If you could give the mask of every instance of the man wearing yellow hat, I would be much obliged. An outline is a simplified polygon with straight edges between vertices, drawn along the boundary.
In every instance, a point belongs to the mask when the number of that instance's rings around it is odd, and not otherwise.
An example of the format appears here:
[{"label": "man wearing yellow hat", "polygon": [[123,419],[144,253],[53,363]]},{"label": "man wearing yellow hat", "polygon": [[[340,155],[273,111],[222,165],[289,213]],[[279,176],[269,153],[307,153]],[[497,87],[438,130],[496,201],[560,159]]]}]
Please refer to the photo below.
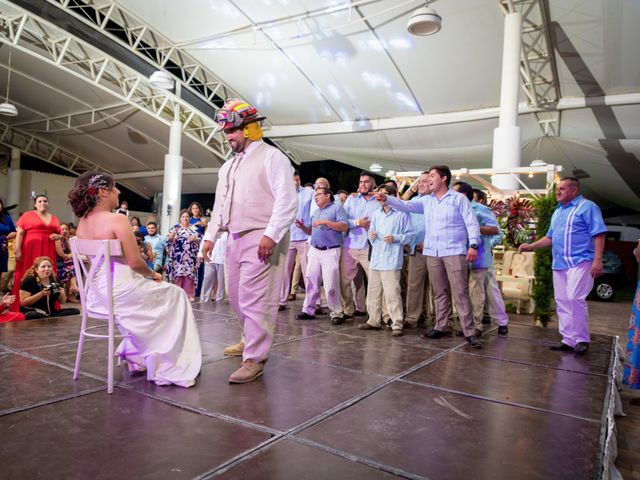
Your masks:
[{"label": "man wearing yellow hat", "polygon": [[262,141],[262,131],[259,122],[264,119],[253,106],[241,100],[231,99],[216,113],[216,119],[235,155],[220,168],[210,225],[204,236],[203,257],[209,258],[218,230],[228,230],[227,262],[229,300],[244,330],[243,363],[229,378],[230,383],[248,383],[261,375],[273,341],[273,328],[278,309],[280,289],[283,281],[286,257],[289,243],[289,228],[295,219],[298,205],[295,189],[292,181],[293,169],[287,157],[279,150]]}]

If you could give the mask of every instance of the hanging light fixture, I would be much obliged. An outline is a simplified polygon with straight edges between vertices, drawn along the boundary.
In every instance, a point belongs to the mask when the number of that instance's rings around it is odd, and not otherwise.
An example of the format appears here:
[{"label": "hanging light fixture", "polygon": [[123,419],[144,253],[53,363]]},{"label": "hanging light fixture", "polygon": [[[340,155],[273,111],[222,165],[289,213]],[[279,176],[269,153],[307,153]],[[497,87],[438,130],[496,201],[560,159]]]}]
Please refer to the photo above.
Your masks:
[{"label": "hanging light fixture", "polygon": [[152,86],[162,89],[167,90],[173,90],[175,83],[173,77],[168,73],[164,71],[157,70],[148,78]]},{"label": "hanging light fixture", "polygon": [[442,19],[438,13],[433,8],[429,7],[427,2],[424,7],[421,7],[414,11],[407,24],[407,29],[409,33],[419,36],[428,36],[437,33],[441,28]]},{"label": "hanging light fixture", "polygon": [[12,49],[10,49],[8,59],[8,67],[7,88],[5,102],[0,104],[0,115],[8,116],[13,117],[18,115],[17,107],[9,102],[9,91],[10,87],[11,67],[11,63]]},{"label": "hanging light fixture", "polygon": [[371,172],[381,172],[383,168],[382,165],[381,165],[377,163],[373,163],[369,168]]}]

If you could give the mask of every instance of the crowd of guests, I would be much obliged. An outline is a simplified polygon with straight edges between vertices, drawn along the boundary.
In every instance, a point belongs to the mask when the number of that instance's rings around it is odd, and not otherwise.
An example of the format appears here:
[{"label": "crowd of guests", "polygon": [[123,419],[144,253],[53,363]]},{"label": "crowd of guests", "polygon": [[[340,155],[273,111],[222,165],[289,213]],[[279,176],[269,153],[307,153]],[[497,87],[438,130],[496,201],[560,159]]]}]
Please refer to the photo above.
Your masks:
[{"label": "crowd of guests", "polygon": [[[298,198],[298,213],[290,231],[290,242],[279,310],[286,310],[286,302],[295,299],[296,291],[292,286],[296,263],[300,265],[307,295],[298,320],[311,320],[324,313],[319,304],[323,285],[332,323],[337,325],[352,317],[369,317],[359,328],[363,330],[377,330],[386,325],[394,336],[401,336],[405,328],[414,328],[420,323],[431,323],[423,335],[429,338],[445,337],[452,328],[465,336],[473,347],[479,348],[483,327],[482,319],[486,304],[502,335],[508,333],[507,318],[494,275],[488,273],[493,268],[491,248],[502,239],[497,220],[489,208],[481,203],[486,197],[466,183],[458,182],[450,189],[451,173],[447,166],[436,166],[427,171],[401,196],[394,180],[377,187],[373,173],[361,172],[357,192],[351,194],[343,190],[334,195],[327,178],[318,178],[314,184],[302,186],[298,171],[293,176]],[[495,295],[497,290],[499,298],[484,302],[488,295]],[[456,311],[459,324],[453,323]]]}]

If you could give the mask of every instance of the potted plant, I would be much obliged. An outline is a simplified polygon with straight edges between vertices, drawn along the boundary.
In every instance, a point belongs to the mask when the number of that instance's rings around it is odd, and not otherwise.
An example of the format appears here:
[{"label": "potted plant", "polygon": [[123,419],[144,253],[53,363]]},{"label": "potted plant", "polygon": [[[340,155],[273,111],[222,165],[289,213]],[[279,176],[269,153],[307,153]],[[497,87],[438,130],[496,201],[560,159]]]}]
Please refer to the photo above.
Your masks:
[{"label": "potted plant", "polygon": [[[534,273],[535,277],[532,295],[535,303],[534,318],[537,326],[546,326],[550,320],[553,309],[553,300],[554,296],[552,270],[552,254],[550,248],[536,250],[534,260]],[[537,218],[536,227],[536,240],[545,235],[548,231],[553,213],[557,205],[555,187],[548,195],[539,198],[533,201],[533,207]]]}]

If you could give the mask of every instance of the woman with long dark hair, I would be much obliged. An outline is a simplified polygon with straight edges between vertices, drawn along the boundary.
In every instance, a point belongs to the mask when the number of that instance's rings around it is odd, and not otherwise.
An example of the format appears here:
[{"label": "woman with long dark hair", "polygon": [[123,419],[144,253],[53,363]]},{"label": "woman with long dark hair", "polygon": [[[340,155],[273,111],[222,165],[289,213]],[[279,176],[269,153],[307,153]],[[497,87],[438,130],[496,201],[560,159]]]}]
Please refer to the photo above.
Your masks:
[{"label": "woman with long dark hair", "polygon": [[[147,379],[159,385],[174,384],[183,387],[193,386],[201,367],[201,350],[199,337],[189,299],[183,290],[162,280],[162,275],[152,270],[142,258],[127,217],[112,212],[119,204],[119,192],[112,177],[106,174],[97,172],[86,172],[77,178],[73,188],[69,193],[69,202],[76,216],[80,217],[76,235],[78,239],[106,240],[117,239],[122,245],[123,257],[112,258],[113,289],[108,291],[106,285],[106,275],[98,275],[97,285],[88,292],[86,308],[89,313],[107,315],[107,294],[112,297],[119,328],[129,332],[115,352],[123,359],[131,371],[146,371]],[[104,270],[103,264],[98,273]]]},{"label": "woman with long dark hair", "polygon": [[167,270],[168,277],[171,282],[183,288],[187,293],[191,302],[195,301],[195,297],[197,282],[197,256],[201,237],[195,225],[191,225],[188,210],[182,210],[180,213],[180,223],[174,226],[168,235],[169,249],[168,256],[169,260]]},{"label": "woman with long dark hair", "polygon": [[[14,245],[14,250],[16,266],[12,293],[19,299],[20,286],[26,270],[32,266],[36,258],[44,256],[51,258],[56,258],[55,241],[60,239],[60,223],[56,216],[49,212],[49,204],[47,196],[39,193],[34,200],[34,210],[26,212],[20,217],[17,223],[17,233]],[[17,300],[11,308],[16,311],[20,308]],[[54,274],[58,268],[53,263]]]},{"label": "woman with long dark hair", "polygon": [[75,303],[79,302],[77,295],[79,291],[76,280],[74,267],[69,240],[71,233],[70,225],[66,223],[61,223],[61,238],[56,241],[57,267],[59,279],[64,288],[68,301]]}]

